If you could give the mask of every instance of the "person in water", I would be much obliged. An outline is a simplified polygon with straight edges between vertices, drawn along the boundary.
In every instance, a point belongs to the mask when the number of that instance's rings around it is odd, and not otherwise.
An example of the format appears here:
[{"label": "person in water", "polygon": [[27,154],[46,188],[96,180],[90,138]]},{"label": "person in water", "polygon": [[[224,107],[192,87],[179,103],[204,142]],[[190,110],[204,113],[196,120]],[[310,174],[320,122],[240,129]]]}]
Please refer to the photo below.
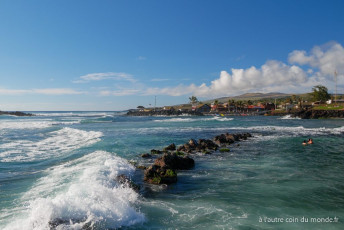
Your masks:
[{"label": "person in water", "polygon": [[313,140],[312,139],[308,139],[308,144],[313,144]]},{"label": "person in water", "polygon": [[307,143],[305,139],[302,144],[303,145],[307,145]]}]

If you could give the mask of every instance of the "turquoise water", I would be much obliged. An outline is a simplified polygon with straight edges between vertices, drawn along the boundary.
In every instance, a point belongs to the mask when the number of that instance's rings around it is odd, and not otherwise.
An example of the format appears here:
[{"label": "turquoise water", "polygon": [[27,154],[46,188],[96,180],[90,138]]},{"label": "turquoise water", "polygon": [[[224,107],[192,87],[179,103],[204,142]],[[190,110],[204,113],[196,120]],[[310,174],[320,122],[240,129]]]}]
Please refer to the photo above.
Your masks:
[{"label": "turquoise water", "polygon": [[[53,222],[56,229],[206,229],[343,229],[344,207],[344,150],[344,120],[307,120],[273,117],[230,117],[225,118],[203,117],[127,117],[115,112],[36,112],[39,116],[25,117],[0,116],[0,229],[53,229]],[[178,182],[167,187],[149,185],[142,183],[142,172],[137,170],[127,161],[135,161],[139,164],[149,165],[153,160],[143,160],[139,155],[154,148],[162,148],[173,142],[177,144],[185,143],[188,139],[210,138],[223,132],[251,132],[255,138],[240,142],[240,146],[232,145],[230,153],[215,153],[211,155],[193,154],[196,164],[195,169],[178,172]],[[118,184],[115,179],[118,174],[126,174],[142,186],[139,193]],[[313,137],[314,145],[302,146],[301,141]],[[328,218],[338,218],[337,222],[324,222]]]}]

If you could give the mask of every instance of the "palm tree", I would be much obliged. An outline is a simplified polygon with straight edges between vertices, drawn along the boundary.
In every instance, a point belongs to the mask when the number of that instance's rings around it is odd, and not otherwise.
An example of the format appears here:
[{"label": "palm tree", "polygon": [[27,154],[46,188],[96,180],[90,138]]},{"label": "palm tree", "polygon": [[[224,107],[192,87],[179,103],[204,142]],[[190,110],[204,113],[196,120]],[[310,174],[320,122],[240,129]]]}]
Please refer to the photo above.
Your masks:
[{"label": "palm tree", "polygon": [[218,107],[219,101],[216,99],[213,104],[216,109],[217,113],[218,111]]},{"label": "palm tree", "polygon": [[193,96],[192,96],[190,97],[189,98],[190,104],[196,104],[198,101],[197,97]]}]

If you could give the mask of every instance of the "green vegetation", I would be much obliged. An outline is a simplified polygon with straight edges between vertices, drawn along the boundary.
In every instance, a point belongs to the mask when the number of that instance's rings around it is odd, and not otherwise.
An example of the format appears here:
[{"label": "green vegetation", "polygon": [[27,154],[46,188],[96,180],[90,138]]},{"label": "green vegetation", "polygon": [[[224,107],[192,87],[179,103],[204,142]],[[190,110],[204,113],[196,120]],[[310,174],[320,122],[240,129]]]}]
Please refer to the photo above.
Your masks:
[{"label": "green vegetation", "polygon": [[315,110],[343,110],[344,108],[344,106],[342,105],[334,106],[336,105],[322,105],[312,108]]},{"label": "green vegetation", "polygon": [[156,174],[152,180],[152,183],[156,184],[160,184],[161,180],[161,177],[157,175]]},{"label": "green vegetation", "polygon": [[321,101],[323,102],[331,98],[329,94],[328,95],[328,90],[325,86],[321,85],[317,85],[312,88],[313,92],[311,93],[314,101]]},{"label": "green vegetation", "polygon": [[206,150],[203,150],[202,153],[205,154],[211,154],[211,152]]},{"label": "green vegetation", "polygon": [[185,154],[186,153],[179,151],[174,152],[176,153],[176,155],[180,156],[184,156]]},{"label": "green vegetation", "polygon": [[221,148],[219,151],[223,153],[224,152],[230,152],[230,149],[228,148]]},{"label": "green vegetation", "polygon": [[198,103],[198,101],[197,97],[193,96],[189,97],[190,104],[194,104]]},{"label": "green vegetation", "polygon": [[176,177],[177,175],[175,171],[171,169],[167,169],[165,175],[167,177]]}]

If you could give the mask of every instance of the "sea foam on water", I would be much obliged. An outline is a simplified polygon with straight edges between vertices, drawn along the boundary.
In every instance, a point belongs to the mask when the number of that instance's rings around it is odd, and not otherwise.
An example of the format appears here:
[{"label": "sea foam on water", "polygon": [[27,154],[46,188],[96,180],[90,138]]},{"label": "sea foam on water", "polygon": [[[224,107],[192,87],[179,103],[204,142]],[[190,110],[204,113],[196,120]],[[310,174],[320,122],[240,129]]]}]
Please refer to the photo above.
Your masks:
[{"label": "sea foam on water", "polygon": [[93,144],[99,141],[101,136],[103,136],[102,132],[91,131],[87,131],[66,127],[59,130],[51,132],[47,138],[37,142],[25,140],[21,140],[13,141],[0,145],[0,162],[12,162],[17,161],[26,162],[30,161],[46,159],[52,156],[57,156],[79,148],[85,146]]},{"label": "sea foam on water", "polygon": [[42,177],[32,188],[23,195],[18,206],[24,206],[21,210],[11,214],[14,220],[6,225],[5,230],[38,229],[36,230],[49,229],[54,225],[58,229],[80,229],[85,226],[105,228],[117,228],[123,226],[128,226],[139,223],[144,221],[144,215],[137,211],[133,205],[137,201],[139,196],[135,191],[128,187],[120,184],[116,181],[116,177],[122,173],[129,176],[133,173],[134,169],[127,161],[110,153],[103,151],[97,151],[83,157],[46,170],[46,176]]}]

